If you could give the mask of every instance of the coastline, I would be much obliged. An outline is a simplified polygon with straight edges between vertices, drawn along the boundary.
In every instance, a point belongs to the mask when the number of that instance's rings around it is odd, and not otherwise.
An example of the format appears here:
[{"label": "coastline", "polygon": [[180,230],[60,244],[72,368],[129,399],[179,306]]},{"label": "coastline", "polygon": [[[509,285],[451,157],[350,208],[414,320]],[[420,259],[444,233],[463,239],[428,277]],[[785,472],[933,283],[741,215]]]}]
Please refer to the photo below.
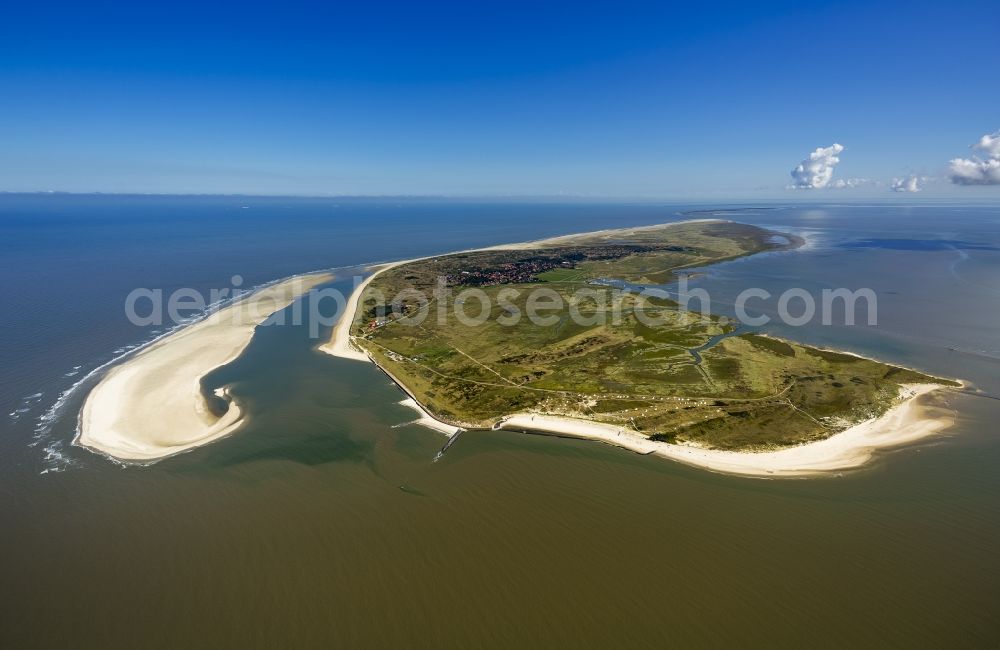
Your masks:
[{"label": "coastline", "polygon": [[243,412],[224,387],[215,393],[230,404],[222,416],[212,414],[201,390],[200,381],[211,371],[236,359],[249,344],[257,326],[314,287],[334,279],[328,272],[297,276],[264,287],[195,323],[165,337],[109,371],[88,394],[81,411],[75,444],[119,460],[134,461],[152,461],[197,447],[231,434],[244,423]]},{"label": "coastline", "polygon": [[417,424],[432,429],[441,433],[450,438],[459,432],[462,428],[448,424],[436,419],[427,412],[413,397],[408,397],[397,403],[400,405],[412,409],[419,415],[416,420],[403,424]]},{"label": "coastline", "polygon": [[908,384],[901,388],[900,401],[880,417],[864,421],[822,440],[772,451],[750,451],[742,452],[706,449],[651,440],[639,434],[612,425],[560,416],[520,413],[501,420],[494,428],[577,438],[602,442],[644,455],[655,455],[716,472],[753,477],[802,477],[855,469],[867,463],[878,450],[902,446],[929,437],[951,426],[954,418],[927,417],[921,398],[943,388],[940,384]]},{"label": "coastline", "polygon": [[[520,413],[504,417],[494,425],[494,429],[512,430],[598,441],[645,455],[653,454],[690,465],[722,473],[752,477],[804,477],[858,468],[868,462],[877,450],[900,446],[926,438],[953,425],[953,418],[928,417],[919,401],[930,393],[947,388],[941,384],[906,384],[901,388],[900,401],[880,417],[862,422],[822,440],[773,451],[745,452],[714,450],[650,440],[644,436],[607,424],[555,415]],[[318,349],[334,356],[373,363],[409,396],[407,400],[423,414],[419,422],[439,431],[454,425],[436,418],[414,399],[405,386],[356,345],[350,333],[362,292],[376,276],[388,269],[410,262],[454,253],[437,255],[372,266],[373,272],[355,288],[348,300],[345,312],[334,328],[330,340]],[[705,221],[728,221],[723,219],[696,219],[651,226],[603,230],[472,250],[490,250],[516,248],[532,248],[556,242],[570,241],[574,238]],[[855,353],[836,350],[830,351],[865,358]],[[425,418],[437,424],[427,424]]]},{"label": "coastline", "polygon": [[318,346],[318,350],[336,357],[361,361],[371,361],[368,355],[353,345],[350,329],[356,318],[357,310],[361,295],[365,289],[376,276],[382,272],[400,265],[426,258],[417,258],[410,260],[405,260],[389,263],[372,265],[366,268],[373,271],[368,277],[355,287],[345,303],[345,312],[337,321],[331,333],[331,337],[325,344]]},{"label": "coastline", "polygon": [[526,242],[495,245],[481,248],[467,249],[387,263],[376,263],[366,267],[373,272],[355,287],[345,304],[345,311],[332,330],[330,339],[317,349],[332,356],[359,361],[375,362],[368,354],[355,346],[350,332],[351,326],[356,320],[358,303],[365,288],[381,273],[404,264],[439,257],[464,253],[493,250],[505,250],[532,249],[554,244],[567,242],[579,238],[628,232],[635,232],[691,223],[718,222],[731,223],[729,219],[700,218],[643,226],[608,229],[568,235],[560,235]]}]

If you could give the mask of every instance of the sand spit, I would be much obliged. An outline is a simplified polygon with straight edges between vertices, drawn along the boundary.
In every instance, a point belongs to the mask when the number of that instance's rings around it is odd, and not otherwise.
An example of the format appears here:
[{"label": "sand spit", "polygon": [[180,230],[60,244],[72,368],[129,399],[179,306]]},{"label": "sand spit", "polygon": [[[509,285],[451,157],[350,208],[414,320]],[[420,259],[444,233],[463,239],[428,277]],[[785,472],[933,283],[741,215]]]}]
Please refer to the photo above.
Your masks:
[{"label": "sand spit", "polygon": [[368,355],[357,347],[353,342],[353,338],[350,334],[350,329],[357,316],[358,303],[364,290],[379,273],[389,269],[415,260],[405,260],[396,262],[368,267],[372,272],[365,280],[357,285],[347,299],[344,313],[337,321],[332,331],[330,340],[317,348],[321,351],[336,357],[368,362],[371,361]]},{"label": "sand spit", "polygon": [[299,276],[265,287],[193,324],[162,339],[108,372],[88,395],[81,412],[77,444],[121,460],[148,461],[175,454],[231,434],[242,424],[242,412],[224,388],[215,393],[230,402],[228,410],[220,417],[213,415],[200,389],[200,380],[211,371],[237,358],[250,342],[257,326],[314,287],[334,279],[330,273]]},{"label": "sand spit", "polygon": [[444,434],[450,437],[461,430],[459,427],[445,423],[432,417],[418,402],[411,397],[408,397],[398,403],[417,412],[418,418],[409,424],[417,424],[434,430]]}]

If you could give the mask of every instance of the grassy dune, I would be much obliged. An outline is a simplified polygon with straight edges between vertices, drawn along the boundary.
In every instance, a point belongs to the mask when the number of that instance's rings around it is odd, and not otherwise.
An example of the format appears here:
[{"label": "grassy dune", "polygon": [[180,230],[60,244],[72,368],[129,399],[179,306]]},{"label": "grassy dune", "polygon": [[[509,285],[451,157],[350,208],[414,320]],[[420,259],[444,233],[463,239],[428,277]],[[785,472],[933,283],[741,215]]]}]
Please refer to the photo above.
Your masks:
[{"label": "grassy dune", "polygon": [[[439,257],[400,265],[376,277],[363,294],[352,334],[373,359],[397,377],[435,417],[463,427],[488,427],[504,416],[523,411],[582,417],[636,431],[653,439],[731,450],[772,449],[825,438],[860,421],[880,415],[893,405],[902,384],[942,381],[903,368],[740,331],[716,316],[686,312],[670,299],[642,299],[634,292],[621,292],[594,281],[612,279],[644,284],[668,282],[679,269],[796,245],[794,237],[778,242],[770,231],[730,222],[706,222],[568,238],[536,248],[480,251]],[[542,286],[561,296],[564,308],[544,311],[547,321],[539,325],[526,317],[530,292]],[[461,323],[456,306],[473,318],[481,312],[480,300],[471,298],[455,306],[455,294],[471,286],[485,293],[493,309],[482,324]],[[377,297],[393,298],[406,288],[435,296],[427,303],[409,295],[390,310]]]}]

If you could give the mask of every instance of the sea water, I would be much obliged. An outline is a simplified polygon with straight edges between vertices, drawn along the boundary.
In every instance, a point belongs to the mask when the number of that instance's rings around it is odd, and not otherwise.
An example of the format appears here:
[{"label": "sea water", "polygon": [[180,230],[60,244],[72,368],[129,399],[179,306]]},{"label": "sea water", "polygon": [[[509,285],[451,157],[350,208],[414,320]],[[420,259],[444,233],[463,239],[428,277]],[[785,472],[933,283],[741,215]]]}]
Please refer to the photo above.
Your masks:
[{"label": "sea water", "polygon": [[[998,421],[1000,379],[1000,207],[949,203],[851,205],[554,203],[221,197],[2,196],[0,200],[0,281],[6,301],[0,355],[0,524],[0,642],[4,646],[210,645],[468,646],[729,644],[806,645],[995,645],[1000,624],[1000,497]],[[723,476],[593,443],[501,432],[467,432],[439,458],[442,435],[414,424],[400,393],[374,366],[319,354],[306,326],[262,327],[241,358],[206,377],[208,384],[230,386],[248,406],[249,423],[234,436],[150,466],[122,466],[72,445],[80,403],[104,367],[168,331],[166,326],[135,327],[125,318],[124,299],[133,288],[223,288],[239,273],[245,287],[316,269],[341,268],[336,285],[348,292],[356,265],[561,234],[690,218],[692,212],[771,227],[807,238],[800,250],[756,256],[707,268],[691,285],[708,290],[716,313],[730,313],[741,290],[757,286],[776,296],[791,288],[873,288],[878,298],[878,324],[787,326],[775,319],[762,330],[811,344],[840,348],[970,382],[983,396],[950,394],[943,404],[959,413],[956,426],[938,438],[883,454],[863,470],[818,479],[769,481]],[[756,301],[755,313],[778,316],[774,301]]]}]

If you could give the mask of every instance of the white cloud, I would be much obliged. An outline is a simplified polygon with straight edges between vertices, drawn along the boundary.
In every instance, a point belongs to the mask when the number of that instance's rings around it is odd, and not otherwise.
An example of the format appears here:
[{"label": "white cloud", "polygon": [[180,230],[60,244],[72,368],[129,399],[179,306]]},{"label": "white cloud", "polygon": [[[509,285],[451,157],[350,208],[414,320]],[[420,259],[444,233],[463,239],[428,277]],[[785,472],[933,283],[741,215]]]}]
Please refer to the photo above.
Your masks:
[{"label": "white cloud", "polygon": [[949,173],[952,183],[963,185],[1000,185],[1000,130],[994,133],[982,136],[976,144],[972,145],[972,149],[985,152],[986,158],[984,159],[974,155],[969,158],[956,158],[951,160],[949,164]]},{"label": "white cloud", "polygon": [[992,134],[983,135],[979,141],[972,148],[985,151],[990,158],[996,158],[1000,157],[1000,130]]},{"label": "white cloud", "polygon": [[1000,158],[995,158],[984,160],[974,157],[970,159],[954,159],[948,164],[952,183],[962,185],[991,185],[1000,184]]},{"label": "white cloud", "polygon": [[920,183],[925,179],[914,175],[910,175],[903,178],[893,178],[890,185],[890,189],[895,192],[907,192],[912,193],[921,191]]},{"label": "white cloud", "polygon": [[881,184],[880,182],[872,179],[864,178],[848,178],[846,179],[838,179],[832,182],[828,187],[835,189],[853,189],[861,187],[873,186],[877,186]]},{"label": "white cloud", "polygon": [[835,143],[830,146],[818,148],[790,172],[794,182],[788,187],[795,189],[820,189],[828,186],[832,179],[834,166],[840,162],[838,155],[845,149],[842,145]]}]

